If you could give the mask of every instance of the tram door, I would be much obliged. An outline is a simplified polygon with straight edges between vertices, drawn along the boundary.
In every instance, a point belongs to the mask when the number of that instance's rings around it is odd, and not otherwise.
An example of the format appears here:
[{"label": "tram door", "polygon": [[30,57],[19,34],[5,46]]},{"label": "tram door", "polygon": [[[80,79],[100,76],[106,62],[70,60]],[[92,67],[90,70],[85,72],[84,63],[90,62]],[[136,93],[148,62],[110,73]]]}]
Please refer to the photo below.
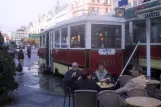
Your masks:
[{"label": "tram door", "polygon": [[46,47],[45,54],[46,66],[45,68],[48,69],[49,67],[49,33],[50,32],[46,33],[46,39],[45,37],[46,41]]},{"label": "tram door", "polygon": [[49,51],[48,49],[49,53],[49,62],[50,72],[54,71],[53,70],[53,63],[52,52],[52,47],[53,49],[52,45],[53,47],[52,43],[53,37],[53,32],[50,32],[49,37]]}]

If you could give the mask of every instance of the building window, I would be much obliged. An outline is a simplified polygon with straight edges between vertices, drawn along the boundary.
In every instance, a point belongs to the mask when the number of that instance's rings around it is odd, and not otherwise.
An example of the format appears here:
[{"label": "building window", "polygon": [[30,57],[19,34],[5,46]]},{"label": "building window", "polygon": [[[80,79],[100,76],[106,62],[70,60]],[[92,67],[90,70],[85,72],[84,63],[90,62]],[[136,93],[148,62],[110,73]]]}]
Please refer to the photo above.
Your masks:
[{"label": "building window", "polygon": [[105,0],[105,4],[108,4],[108,0]]},{"label": "building window", "polygon": [[92,3],[96,2],[94,1],[96,0],[92,0]]},{"label": "building window", "polygon": [[96,8],[92,7],[92,11],[96,10],[94,9]]},{"label": "building window", "polygon": [[70,28],[70,36],[71,34],[70,41],[70,47],[73,48],[85,48],[85,25],[83,24],[84,25],[80,25],[72,26]]},{"label": "building window", "polygon": [[108,13],[108,8],[105,8],[105,12]]},{"label": "building window", "polygon": [[61,40],[61,48],[67,48],[68,46],[68,28],[64,28],[62,29],[61,30],[61,37],[62,35]]},{"label": "building window", "polygon": [[98,13],[100,9],[98,6],[97,9]]},{"label": "building window", "polygon": [[60,47],[60,33],[58,29],[56,32],[55,30],[55,47],[58,48]]},{"label": "building window", "polygon": [[100,0],[97,0],[97,3],[100,3]]},{"label": "building window", "polygon": [[92,36],[92,41],[91,39],[92,47],[93,48],[121,48],[121,25],[113,25],[97,24],[92,24],[91,32]]}]

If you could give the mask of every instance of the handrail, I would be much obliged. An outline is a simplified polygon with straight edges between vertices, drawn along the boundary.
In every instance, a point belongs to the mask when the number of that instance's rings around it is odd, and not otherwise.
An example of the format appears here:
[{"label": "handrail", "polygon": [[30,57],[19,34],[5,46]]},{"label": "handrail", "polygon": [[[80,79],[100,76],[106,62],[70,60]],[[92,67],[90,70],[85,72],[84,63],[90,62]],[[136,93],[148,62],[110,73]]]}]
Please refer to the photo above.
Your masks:
[{"label": "handrail", "polygon": [[126,64],[121,73],[115,84],[115,86],[118,82],[120,77],[121,77],[125,70],[130,61],[134,54],[140,43],[140,41],[138,41],[137,46],[136,44],[135,48],[132,53]]}]

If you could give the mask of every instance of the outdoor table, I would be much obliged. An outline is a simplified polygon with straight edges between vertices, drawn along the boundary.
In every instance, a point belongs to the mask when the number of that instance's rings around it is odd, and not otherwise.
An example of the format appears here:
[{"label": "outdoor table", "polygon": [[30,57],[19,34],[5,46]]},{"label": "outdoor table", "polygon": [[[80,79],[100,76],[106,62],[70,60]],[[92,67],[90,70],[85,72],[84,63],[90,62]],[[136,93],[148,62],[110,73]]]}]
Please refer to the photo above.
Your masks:
[{"label": "outdoor table", "polygon": [[102,84],[99,82],[96,83],[103,89],[109,89],[115,86],[113,85],[115,84],[110,83],[108,84],[104,83]]},{"label": "outdoor table", "polygon": [[155,90],[158,84],[160,84],[160,81],[156,80],[150,80],[152,79],[148,80],[147,81],[147,88],[146,89],[154,93],[155,93]]},{"label": "outdoor table", "polygon": [[148,80],[147,79],[147,84],[157,84],[155,85],[160,84],[160,81],[156,80],[150,80],[152,79]]},{"label": "outdoor table", "polygon": [[132,106],[139,107],[157,107],[161,105],[161,101],[157,99],[148,97],[130,97],[126,99],[126,103]]}]

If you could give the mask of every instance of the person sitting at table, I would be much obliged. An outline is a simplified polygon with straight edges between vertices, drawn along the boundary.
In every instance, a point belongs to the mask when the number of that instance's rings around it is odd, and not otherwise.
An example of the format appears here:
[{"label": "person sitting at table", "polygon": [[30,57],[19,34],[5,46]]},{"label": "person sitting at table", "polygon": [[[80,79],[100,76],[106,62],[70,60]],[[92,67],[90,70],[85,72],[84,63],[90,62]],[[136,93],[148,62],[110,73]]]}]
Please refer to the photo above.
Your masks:
[{"label": "person sitting at table", "polygon": [[90,70],[86,68],[85,70],[84,68],[82,72],[81,70],[81,78],[73,84],[73,90],[94,90],[101,91],[101,89],[98,84],[97,84],[95,80],[91,79],[91,74],[93,74],[89,71]]},{"label": "person sitting at table", "polygon": [[99,63],[97,67],[97,69],[94,74],[96,76],[95,80],[96,78],[96,81],[102,81],[102,80],[106,82],[107,80],[107,78],[111,78],[110,74],[105,68],[103,63]]},{"label": "person sitting at table", "polygon": [[80,76],[80,72],[81,72],[79,69],[77,61],[76,63],[75,61],[72,65],[72,69],[71,69],[65,73],[63,80],[63,83],[70,87],[71,88],[74,82],[77,81]]},{"label": "person sitting at table", "polygon": [[129,90],[133,88],[144,88],[142,89],[146,88],[146,79],[144,75],[141,73],[143,72],[142,67],[141,67],[137,65],[136,65],[132,67],[131,73],[133,77],[125,86],[121,88],[116,90],[116,92],[121,93],[125,93]]}]

